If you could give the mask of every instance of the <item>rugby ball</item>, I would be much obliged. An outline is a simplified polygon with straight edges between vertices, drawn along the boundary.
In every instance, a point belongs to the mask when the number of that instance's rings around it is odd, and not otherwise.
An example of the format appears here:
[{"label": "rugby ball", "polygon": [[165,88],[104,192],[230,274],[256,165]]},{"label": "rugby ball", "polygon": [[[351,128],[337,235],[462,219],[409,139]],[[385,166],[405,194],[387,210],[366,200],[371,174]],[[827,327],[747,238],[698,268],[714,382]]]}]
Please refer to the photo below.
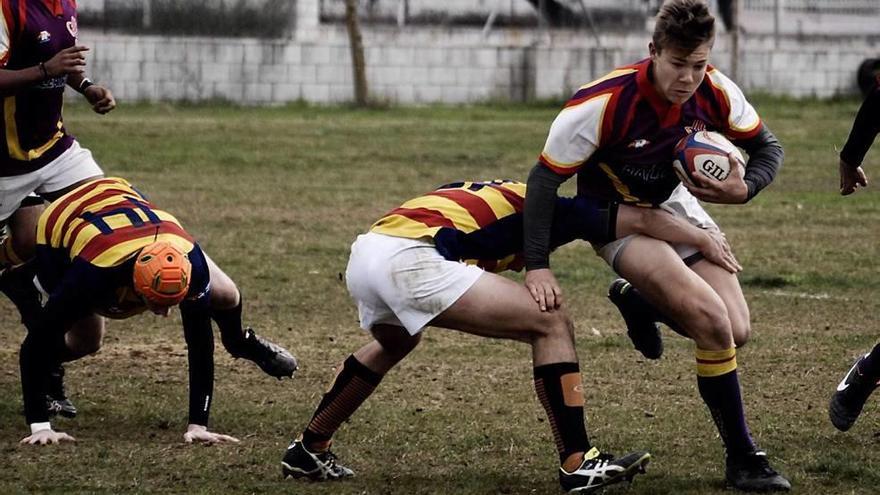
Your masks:
[{"label": "rugby ball", "polygon": [[732,166],[728,154],[732,151],[741,165],[745,163],[742,155],[737,147],[721,134],[709,131],[700,131],[689,134],[680,140],[675,147],[674,154],[673,168],[681,181],[693,186],[697,185],[692,178],[697,174],[712,180],[723,181],[729,176]]}]

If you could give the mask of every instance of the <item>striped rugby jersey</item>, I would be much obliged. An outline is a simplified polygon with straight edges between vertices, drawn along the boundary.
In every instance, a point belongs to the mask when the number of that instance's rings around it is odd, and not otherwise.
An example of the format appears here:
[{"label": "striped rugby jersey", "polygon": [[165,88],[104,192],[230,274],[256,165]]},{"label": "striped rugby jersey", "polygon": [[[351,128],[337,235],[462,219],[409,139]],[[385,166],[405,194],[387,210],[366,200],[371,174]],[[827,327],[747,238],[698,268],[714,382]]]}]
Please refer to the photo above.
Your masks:
[{"label": "striped rugby jersey", "polygon": [[[13,94],[3,96],[3,119],[0,123],[5,138],[0,140],[0,173],[2,177],[20,175],[34,171],[48,164],[71,146],[74,138],[66,132],[62,118],[63,96],[68,76],[58,76],[19,89]],[[61,50],[75,45],[78,33],[76,4],[75,0],[0,0],[0,68],[7,70],[18,70],[33,67],[50,59]]]},{"label": "striped rugby jersey", "polygon": [[90,182],[75,189],[49,205],[39,218],[37,229],[37,245],[63,251],[69,260],[78,258],[98,267],[114,267],[124,262],[145,246],[155,241],[167,241],[187,253],[193,249],[194,241],[171,214],[158,209],[124,179],[116,178],[106,178]]},{"label": "striped rugby jersey", "polygon": [[87,309],[114,319],[125,318],[146,310],[145,303],[132,289],[131,274],[135,255],[145,246],[157,240],[168,241],[187,253],[192,265],[191,284],[187,299],[190,303],[207,298],[210,279],[206,261],[198,245],[173,216],[166,212],[158,209],[124,179],[104,178],[80,186],[49,205],[39,218],[37,229],[37,241],[38,277],[41,284],[50,294],[50,301],[57,312],[72,313]]},{"label": "striped rugby jersey", "polygon": [[[408,201],[388,213],[372,225],[370,231],[391,236],[416,239],[431,239],[439,253],[448,260],[463,261],[493,272],[508,270],[520,271],[523,267],[523,232],[522,215],[526,188],[525,184],[508,179],[482,182],[458,182],[445,185],[431,192]],[[605,201],[586,197],[557,198],[551,235],[551,249],[578,239],[602,243],[613,241],[616,208]]]},{"label": "striped rugby jersey", "polygon": [[671,104],[657,93],[649,77],[651,59],[646,59],[636,64],[618,69],[580,88],[566,104],[553,122],[539,161],[557,174],[565,176],[578,175],[578,193],[621,202],[639,204],[658,204],[666,200],[679,181],[672,168],[674,146],[686,134],[701,130],[721,132],[734,142],[756,136],[762,128],[762,121],[736,84],[712,66],[708,67],[705,77],[693,96],[683,104]]}]

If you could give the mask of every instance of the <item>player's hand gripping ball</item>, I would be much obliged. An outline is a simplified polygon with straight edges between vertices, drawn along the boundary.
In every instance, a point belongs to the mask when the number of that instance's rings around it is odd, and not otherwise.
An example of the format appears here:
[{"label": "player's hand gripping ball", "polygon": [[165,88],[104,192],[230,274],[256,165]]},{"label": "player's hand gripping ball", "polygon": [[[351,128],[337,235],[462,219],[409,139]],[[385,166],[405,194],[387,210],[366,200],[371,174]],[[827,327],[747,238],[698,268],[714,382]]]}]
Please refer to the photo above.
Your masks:
[{"label": "player's hand gripping ball", "polygon": [[743,156],[737,147],[721,134],[709,131],[701,131],[687,135],[681,139],[675,147],[673,167],[680,180],[688,185],[695,186],[694,177],[698,173],[704,177],[712,180],[723,181],[729,176],[731,169],[735,164],[730,162],[729,154],[733,153],[742,166],[745,162]]}]

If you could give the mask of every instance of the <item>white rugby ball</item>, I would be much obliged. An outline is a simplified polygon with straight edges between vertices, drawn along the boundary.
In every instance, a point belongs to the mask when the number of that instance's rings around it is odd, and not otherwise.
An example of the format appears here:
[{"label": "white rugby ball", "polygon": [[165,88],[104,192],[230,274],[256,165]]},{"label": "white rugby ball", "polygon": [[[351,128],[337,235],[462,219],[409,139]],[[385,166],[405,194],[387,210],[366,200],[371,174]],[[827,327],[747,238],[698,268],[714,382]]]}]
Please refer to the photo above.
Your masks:
[{"label": "white rugby ball", "polygon": [[697,173],[710,180],[724,181],[729,175],[733,165],[730,161],[729,155],[732,151],[741,166],[745,164],[743,156],[737,147],[725,137],[717,132],[707,131],[699,131],[686,136],[677,143],[674,153],[673,167],[680,180],[690,185],[696,185],[693,178]]}]

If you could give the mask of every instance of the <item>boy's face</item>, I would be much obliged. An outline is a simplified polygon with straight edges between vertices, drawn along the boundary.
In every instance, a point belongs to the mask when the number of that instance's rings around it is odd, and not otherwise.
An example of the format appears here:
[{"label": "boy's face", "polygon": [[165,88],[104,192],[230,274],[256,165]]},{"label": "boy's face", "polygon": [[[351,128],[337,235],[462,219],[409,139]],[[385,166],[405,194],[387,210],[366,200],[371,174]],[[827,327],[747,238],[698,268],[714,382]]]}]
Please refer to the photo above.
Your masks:
[{"label": "boy's face", "polygon": [[671,103],[676,104],[681,104],[688,100],[695,92],[704,78],[712,45],[711,40],[700,45],[692,51],[688,51],[673,45],[667,46],[659,51],[652,42],[648,45],[653,65],[653,84],[658,93]]}]

